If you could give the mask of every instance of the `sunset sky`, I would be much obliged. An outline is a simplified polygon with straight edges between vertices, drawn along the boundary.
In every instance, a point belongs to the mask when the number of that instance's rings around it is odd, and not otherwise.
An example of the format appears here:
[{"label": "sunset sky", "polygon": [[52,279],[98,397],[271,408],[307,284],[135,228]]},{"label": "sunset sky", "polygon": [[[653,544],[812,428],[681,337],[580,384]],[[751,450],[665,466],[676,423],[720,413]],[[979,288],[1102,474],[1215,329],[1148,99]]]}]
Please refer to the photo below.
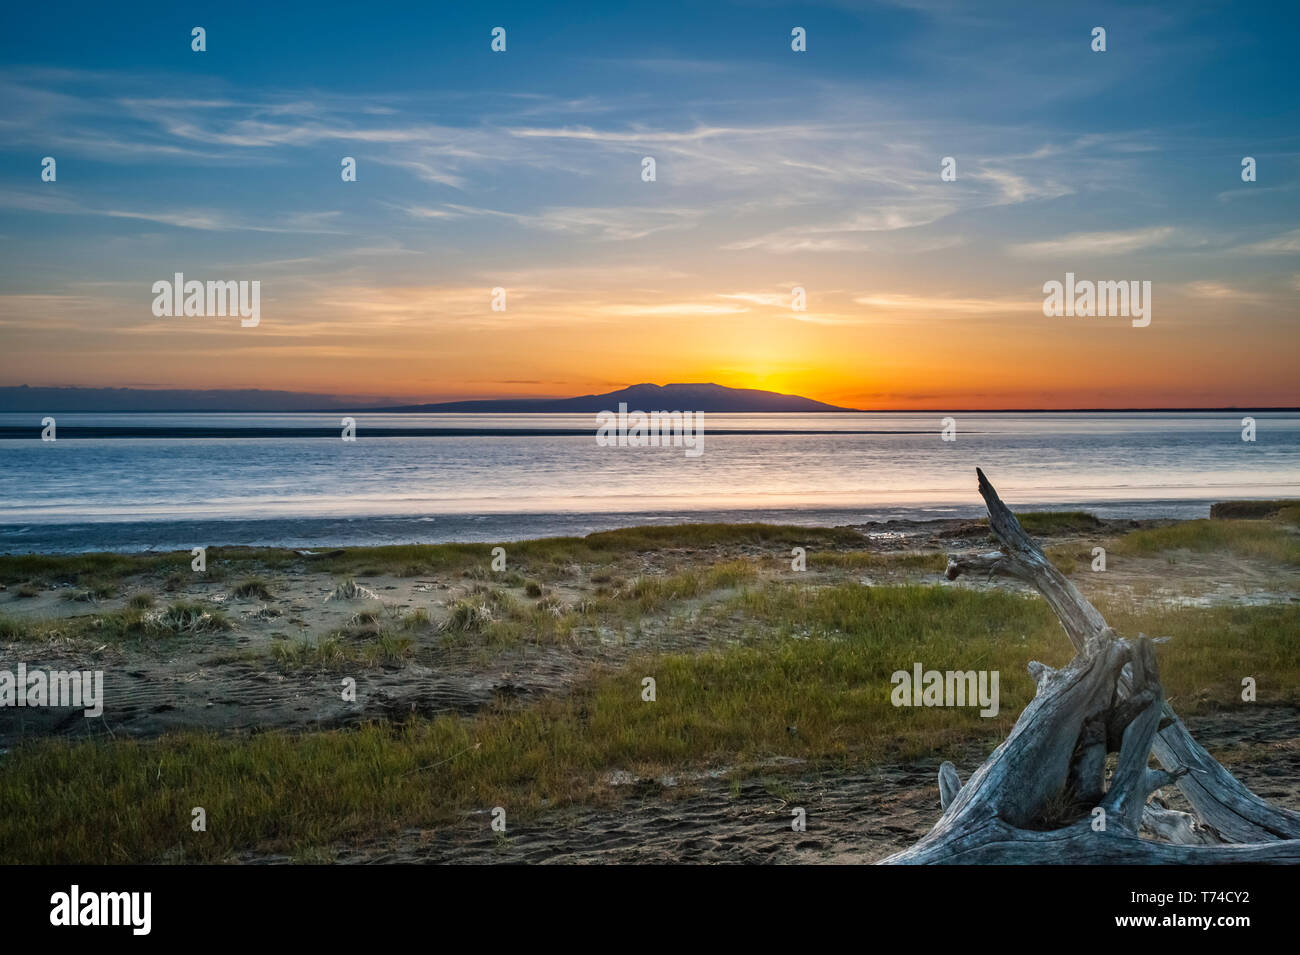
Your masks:
[{"label": "sunset sky", "polygon": [[[416,5],[319,4],[281,13],[264,4],[22,4],[7,13],[0,77],[0,385],[279,389],[418,400],[601,392],[638,382],[700,382],[771,389],[861,408],[1300,406],[1300,117],[1296,94],[1297,17],[1230,3],[1093,4],[1084,18],[1052,5],[900,0],[894,3],[723,3]],[[1152,324],[1135,329],[1127,318],[1044,318],[1042,285],[1071,271],[1081,279],[1152,281]],[[189,279],[261,281],[261,324],[250,329],[227,317],[154,318],[152,284],[179,271]],[[356,158],[358,182],[340,180],[342,157]],[[207,52],[191,51],[191,27],[206,28]],[[1242,157],[1256,158],[1258,182],[1241,181]],[[1090,50],[1092,27],[1107,29],[1107,52]],[[957,159],[957,181],[940,181],[942,157]],[[794,26],[807,29],[807,53],[790,50]],[[57,159],[57,182],[41,181],[42,157]],[[507,29],[506,53],[489,49],[494,26]],[[791,310],[793,287],[807,289],[807,311]],[[490,310],[496,286],[507,288],[507,311]],[[657,181],[641,181],[644,156],[655,157]]]}]

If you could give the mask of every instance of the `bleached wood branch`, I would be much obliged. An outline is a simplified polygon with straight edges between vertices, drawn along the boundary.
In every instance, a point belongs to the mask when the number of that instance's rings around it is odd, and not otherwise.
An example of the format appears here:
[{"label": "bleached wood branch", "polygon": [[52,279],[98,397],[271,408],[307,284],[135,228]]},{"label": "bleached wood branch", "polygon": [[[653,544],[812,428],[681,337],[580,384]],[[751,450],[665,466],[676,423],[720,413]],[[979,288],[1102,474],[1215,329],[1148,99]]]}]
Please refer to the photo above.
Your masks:
[{"label": "bleached wood branch", "polygon": [[[964,573],[1010,576],[1033,585],[1053,609],[1077,652],[1071,662],[1057,671],[1033,661],[1029,668],[1038,689],[1007,738],[962,787],[955,766],[945,762],[938,776],[943,814],[930,833],[911,848],[886,859],[886,863],[1109,863],[1122,862],[1210,864],[1300,861],[1300,814],[1272,805],[1252,794],[1196,743],[1164,699],[1152,640],[1140,635],[1134,642],[1120,638],[1072,583],[1053,566],[978,469],[979,488],[989,510],[991,527],[1003,548],[997,552],[970,557],[950,556],[947,574],[952,580]],[[1194,808],[1195,817],[1147,802],[1152,792],[1169,784],[1177,784]],[[1118,751],[1117,766],[1107,786],[1104,765],[1107,751]],[[1167,842],[1138,838],[1141,828]],[[1164,769],[1148,767],[1153,751]]]}]

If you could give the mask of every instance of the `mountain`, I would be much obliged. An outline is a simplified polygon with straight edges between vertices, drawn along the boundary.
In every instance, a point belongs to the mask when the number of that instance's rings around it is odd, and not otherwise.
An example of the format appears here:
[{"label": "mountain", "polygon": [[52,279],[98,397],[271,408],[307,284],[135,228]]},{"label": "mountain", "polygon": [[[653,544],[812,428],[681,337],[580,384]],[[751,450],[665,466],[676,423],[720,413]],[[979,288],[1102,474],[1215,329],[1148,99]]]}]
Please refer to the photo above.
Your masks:
[{"label": "mountain", "polygon": [[[44,414],[83,412],[119,413],[124,412],[282,412],[340,410],[358,405],[357,398],[341,398],[327,395],[256,389],[216,390],[51,387],[22,386],[0,387],[0,412],[24,412]],[[367,401],[393,400],[373,397]]]},{"label": "mountain", "polygon": [[773,412],[852,411],[802,397],[752,389],[735,389],[713,384],[640,384],[606,394],[557,399],[511,399],[475,400],[413,405],[378,404],[392,399],[262,390],[161,390],[124,388],[0,387],[0,412],[50,413],[95,412],[298,412],[357,411],[469,413],[592,413],[617,410],[620,402],[637,411]]},{"label": "mountain", "polygon": [[629,410],[647,412],[700,411],[714,413],[797,412],[847,412],[852,410],[797,396],[753,389],[738,389],[712,384],[677,384],[659,385],[642,383],[609,393],[561,399],[508,399],[463,401],[369,409],[390,412],[476,413],[598,413],[602,411],[617,411],[620,403],[625,403]]}]

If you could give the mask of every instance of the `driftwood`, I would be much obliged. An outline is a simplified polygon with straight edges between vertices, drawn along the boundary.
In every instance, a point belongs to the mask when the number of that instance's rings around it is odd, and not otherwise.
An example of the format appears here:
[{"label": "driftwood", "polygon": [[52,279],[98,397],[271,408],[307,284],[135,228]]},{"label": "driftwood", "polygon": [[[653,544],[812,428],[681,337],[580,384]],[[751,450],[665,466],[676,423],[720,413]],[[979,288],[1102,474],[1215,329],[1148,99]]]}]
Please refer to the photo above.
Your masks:
[{"label": "driftwood", "polygon": [[[1163,697],[1153,639],[1121,639],[1027,534],[979,469],[979,487],[1002,550],[985,555],[948,558],[948,579],[964,574],[1006,575],[1033,585],[1053,609],[1077,652],[1072,661],[1057,671],[1034,660],[1028,668],[1037,683],[1036,696],[1021,714],[1009,736],[963,786],[955,766],[945,762],[938,773],[942,817],[928,834],[913,846],[882,861],[893,864],[962,863],[1048,864],[1155,863],[1199,864],[1300,862],[1300,813],[1270,805],[1239,782],[1195,741]],[[1194,809],[1192,815],[1167,808],[1158,790],[1176,785]],[[1108,752],[1119,753],[1109,780],[1105,779]],[[1161,768],[1149,766],[1153,754]]]}]

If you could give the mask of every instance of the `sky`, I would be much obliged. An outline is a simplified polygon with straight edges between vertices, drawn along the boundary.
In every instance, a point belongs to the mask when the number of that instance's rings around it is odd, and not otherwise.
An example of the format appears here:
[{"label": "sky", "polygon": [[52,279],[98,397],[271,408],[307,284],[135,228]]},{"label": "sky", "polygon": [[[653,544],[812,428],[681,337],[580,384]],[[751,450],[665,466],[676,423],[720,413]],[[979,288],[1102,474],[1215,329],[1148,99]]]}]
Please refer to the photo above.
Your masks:
[{"label": "sky", "polygon": [[[272,389],[411,400],[588,394],[640,382],[703,382],[775,390],[862,409],[1300,406],[1300,130],[1295,63],[1300,17],[1290,4],[898,2],[885,3],[353,4],[15,5],[0,39],[0,385]],[[1123,316],[1044,316],[1044,284],[1070,272],[1083,281],[1151,281],[1151,324],[1139,328]],[[259,324],[218,316],[155,317],[153,284],[181,272],[187,279],[260,282]],[[356,182],[342,181],[342,158],[356,160]],[[1256,181],[1242,181],[1242,158],[1255,158]],[[192,27],[206,30],[206,51],[192,50]],[[43,158],[56,159],[56,180],[42,181]],[[806,51],[791,50],[793,28],[806,31]],[[955,159],[956,180],[940,178],[944,156]],[[1096,26],[1106,29],[1106,52],[1092,50]],[[496,26],[505,29],[505,52],[491,50]],[[643,158],[655,159],[655,181],[643,180]],[[505,311],[492,310],[495,288],[505,289]]]}]

